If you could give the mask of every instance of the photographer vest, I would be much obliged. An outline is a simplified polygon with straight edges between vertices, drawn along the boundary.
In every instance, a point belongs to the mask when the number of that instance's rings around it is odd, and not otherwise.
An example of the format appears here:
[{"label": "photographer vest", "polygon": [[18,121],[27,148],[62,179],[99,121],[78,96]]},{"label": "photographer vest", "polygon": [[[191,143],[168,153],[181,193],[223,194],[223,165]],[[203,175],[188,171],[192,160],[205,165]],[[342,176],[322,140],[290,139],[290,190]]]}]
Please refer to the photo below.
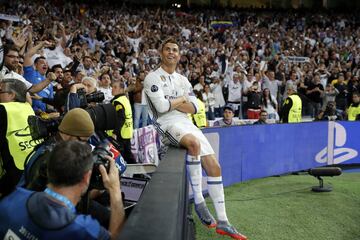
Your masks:
[{"label": "photographer vest", "polygon": [[[14,162],[17,169],[22,170],[24,169],[24,162],[27,156],[39,142],[31,139],[30,131],[29,126],[27,121],[29,116],[35,114],[32,108],[29,103],[11,102],[7,103],[0,103],[4,108],[6,112],[7,121],[6,138],[9,152]],[[0,165],[0,177],[3,170]]]},{"label": "photographer vest", "polygon": [[205,104],[199,99],[197,99],[197,112],[196,114],[192,114],[193,119],[195,124],[198,128],[206,127],[206,121]]},{"label": "photographer vest", "polygon": [[[116,111],[118,111],[122,109],[124,109],[125,115],[125,121],[123,125],[120,130],[121,138],[126,139],[131,139],[133,135],[133,124],[132,111],[130,102],[126,96],[124,95],[117,98],[112,102],[116,109]],[[117,102],[121,104],[118,105],[114,104]]]},{"label": "photographer vest", "polygon": [[302,107],[302,103],[301,98],[297,95],[290,95],[289,97],[292,101],[292,106],[289,112],[288,121],[290,123],[302,122],[301,121]]}]

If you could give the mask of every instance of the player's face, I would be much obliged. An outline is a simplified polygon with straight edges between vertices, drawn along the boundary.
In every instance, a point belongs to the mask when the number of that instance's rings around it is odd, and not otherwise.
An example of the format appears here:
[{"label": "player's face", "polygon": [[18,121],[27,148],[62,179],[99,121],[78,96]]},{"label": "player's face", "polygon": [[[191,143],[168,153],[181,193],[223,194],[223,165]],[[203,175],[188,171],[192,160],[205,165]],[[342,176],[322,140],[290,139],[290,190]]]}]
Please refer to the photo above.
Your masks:
[{"label": "player's face", "polygon": [[176,65],[180,59],[180,54],[178,45],[173,43],[167,43],[162,49],[161,58],[162,56],[162,63],[166,65]]}]

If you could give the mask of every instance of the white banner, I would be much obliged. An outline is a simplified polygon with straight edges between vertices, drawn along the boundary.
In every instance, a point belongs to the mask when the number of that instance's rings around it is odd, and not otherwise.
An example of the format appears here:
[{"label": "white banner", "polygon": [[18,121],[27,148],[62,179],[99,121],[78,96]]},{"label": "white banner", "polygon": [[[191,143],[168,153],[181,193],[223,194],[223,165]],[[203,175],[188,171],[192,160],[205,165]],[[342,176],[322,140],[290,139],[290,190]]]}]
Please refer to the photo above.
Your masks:
[{"label": "white banner", "polygon": [[303,63],[310,62],[310,58],[309,57],[293,56],[287,56],[289,57],[285,57],[284,59],[289,62],[296,63]]},{"label": "white banner", "polygon": [[16,22],[20,22],[21,20],[21,18],[15,15],[1,14],[0,15],[0,20],[4,20]]}]

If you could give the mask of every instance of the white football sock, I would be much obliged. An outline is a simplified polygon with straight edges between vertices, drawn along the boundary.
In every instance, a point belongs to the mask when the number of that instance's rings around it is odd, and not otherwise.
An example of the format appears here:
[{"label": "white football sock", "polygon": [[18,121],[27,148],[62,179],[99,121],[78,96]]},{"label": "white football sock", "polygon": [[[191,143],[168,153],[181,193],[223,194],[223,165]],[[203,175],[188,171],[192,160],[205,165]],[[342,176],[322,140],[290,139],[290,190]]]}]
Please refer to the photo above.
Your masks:
[{"label": "white football sock", "polygon": [[187,155],[186,160],[186,165],[188,170],[190,181],[194,196],[194,200],[195,204],[198,204],[204,201],[204,198],[202,192],[202,170],[201,165],[200,156],[195,156]]},{"label": "white football sock", "polygon": [[208,177],[207,179],[208,189],[209,195],[213,202],[217,216],[217,219],[221,221],[228,221],[225,208],[224,190],[223,187],[222,178],[221,176],[219,177]]}]

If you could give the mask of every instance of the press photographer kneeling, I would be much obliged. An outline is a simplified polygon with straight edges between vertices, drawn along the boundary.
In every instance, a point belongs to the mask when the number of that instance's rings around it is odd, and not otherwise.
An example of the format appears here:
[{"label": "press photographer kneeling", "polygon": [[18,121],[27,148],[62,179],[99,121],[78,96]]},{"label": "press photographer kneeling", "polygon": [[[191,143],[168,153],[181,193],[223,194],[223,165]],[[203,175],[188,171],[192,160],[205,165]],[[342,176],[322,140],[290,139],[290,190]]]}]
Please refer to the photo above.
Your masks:
[{"label": "press photographer kneeling", "polygon": [[105,167],[101,163],[98,169],[101,174],[104,186],[108,191],[110,195],[110,208],[112,213],[110,219],[108,231],[101,226],[97,221],[86,215],[77,215],[75,207],[79,202],[82,195],[87,192],[89,186],[94,164],[93,156],[91,152],[91,148],[88,144],[71,140],[58,143],[50,154],[47,163],[48,184],[44,192],[35,192],[22,188],[18,188],[12,193],[0,202],[0,235],[5,237],[5,239],[15,238],[40,239],[103,239],[116,238],[120,231],[124,221],[124,211],[121,196],[119,173],[112,158],[106,157],[109,164],[108,173]]}]

